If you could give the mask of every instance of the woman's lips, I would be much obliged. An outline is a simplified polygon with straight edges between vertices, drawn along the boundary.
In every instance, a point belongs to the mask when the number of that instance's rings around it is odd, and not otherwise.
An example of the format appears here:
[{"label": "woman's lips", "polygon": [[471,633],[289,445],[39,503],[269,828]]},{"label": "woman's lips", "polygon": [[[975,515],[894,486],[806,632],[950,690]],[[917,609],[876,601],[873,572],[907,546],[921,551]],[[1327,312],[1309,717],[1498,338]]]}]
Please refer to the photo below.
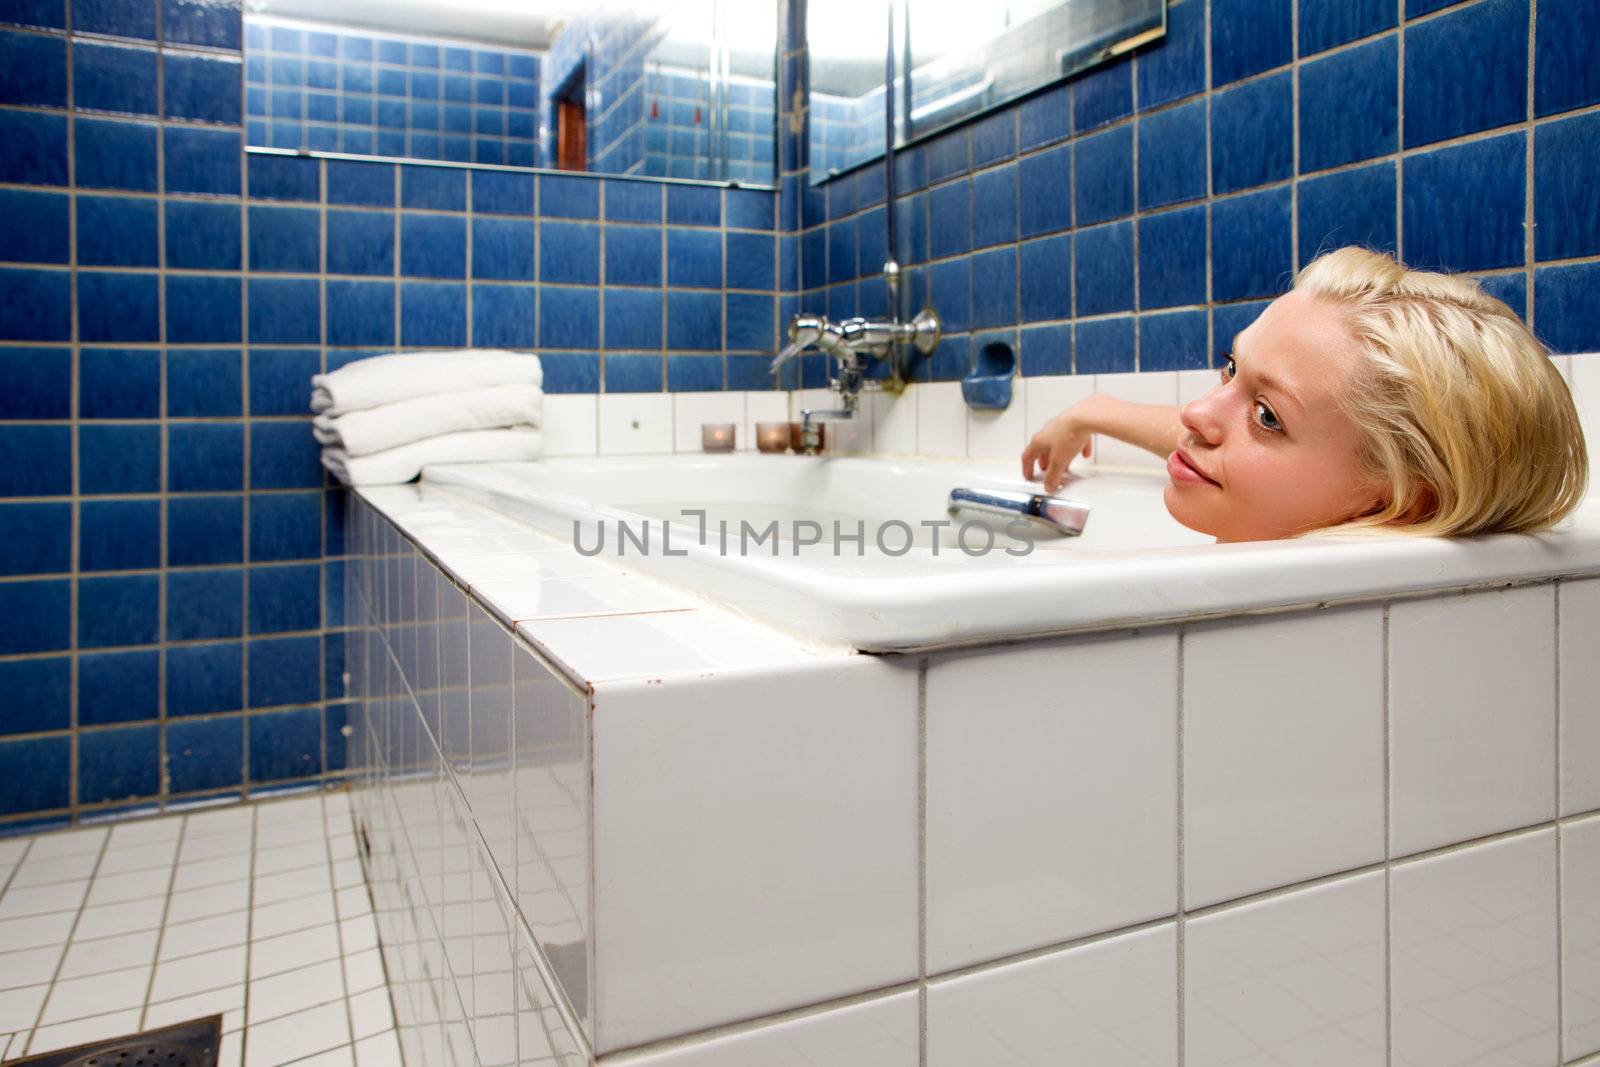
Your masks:
[{"label": "woman's lips", "polygon": [[1172,480],[1197,484],[1207,484],[1220,487],[1219,483],[1205,475],[1180,449],[1170,454],[1167,463],[1167,471]]}]

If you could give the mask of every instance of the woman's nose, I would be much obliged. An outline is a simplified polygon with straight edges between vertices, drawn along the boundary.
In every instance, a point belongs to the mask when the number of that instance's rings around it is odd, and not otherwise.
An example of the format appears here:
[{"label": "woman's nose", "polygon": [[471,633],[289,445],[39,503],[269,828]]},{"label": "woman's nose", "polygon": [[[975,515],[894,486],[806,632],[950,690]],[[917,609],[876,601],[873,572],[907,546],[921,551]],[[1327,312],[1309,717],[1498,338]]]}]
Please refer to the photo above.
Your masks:
[{"label": "woman's nose", "polygon": [[1218,386],[1199,398],[1180,407],[1179,414],[1182,425],[1197,438],[1209,444],[1217,444],[1220,440],[1223,424],[1218,410],[1223,386]]}]

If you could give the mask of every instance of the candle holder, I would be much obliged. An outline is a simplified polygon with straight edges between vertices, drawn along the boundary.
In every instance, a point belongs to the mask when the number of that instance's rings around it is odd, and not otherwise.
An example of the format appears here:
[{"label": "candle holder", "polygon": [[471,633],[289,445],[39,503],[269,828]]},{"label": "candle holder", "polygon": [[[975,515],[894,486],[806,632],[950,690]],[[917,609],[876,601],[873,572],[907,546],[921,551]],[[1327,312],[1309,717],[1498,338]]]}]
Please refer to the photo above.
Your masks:
[{"label": "candle holder", "polygon": [[790,424],[786,422],[756,422],[756,443],[758,451],[765,453],[782,453],[788,450],[790,442]]},{"label": "candle holder", "polygon": [[[804,427],[801,421],[793,421],[788,424],[789,432],[789,443],[791,448],[795,453],[800,454],[804,452]],[[820,421],[815,421],[812,428],[816,438],[816,449],[819,453],[824,449],[826,440],[826,424]]]},{"label": "candle holder", "polygon": [[732,452],[735,447],[735,423],[702,423],[702,448],[704,452],[713,453]]}]

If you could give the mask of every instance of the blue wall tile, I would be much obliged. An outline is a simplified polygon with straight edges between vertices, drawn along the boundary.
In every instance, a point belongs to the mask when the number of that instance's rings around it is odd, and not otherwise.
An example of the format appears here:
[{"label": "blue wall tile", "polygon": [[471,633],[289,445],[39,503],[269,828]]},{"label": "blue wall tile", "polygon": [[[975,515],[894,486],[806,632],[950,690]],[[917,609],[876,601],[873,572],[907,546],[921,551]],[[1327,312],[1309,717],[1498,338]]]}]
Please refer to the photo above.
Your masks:
[{"label": "blue wall tile", "polygon": [[1076,313],[1081,317],[1131,309],[1134,305],[1133,292],[1134,281],[1133,226],[1128,220],[1078,231],[1075,236]]},{"label": "blue wall tile", "polygon": [[1072,370],[1072,327],[1066,324],[1026,328],[1021,331],[1019,350],[1020,373],[1026,376],[1071,374]]},{"label": "blue wall tile", "polygon": [[[321,697],[320,661],[321,643],[316,635],[281,638],[262,638],[248,642],[249,683],[248,706],[252,708],[313,702]],[[262,745],[270,756],[274,746]]]},{"label": "blue wall tile", "polygon": [[[973,206],[972,225],[972,240],[974,248],[982,248],[1005,242],[1015,242],[1018,234],[1018,167],[1011,164],[982,172],[974,176],[972,187]],[[882,234],[881,211],[876,221],[870,216],[864,217],[863,233]],[[881,254],[869,260],[863,255],[863,271],[870,270],[870,264],[883,261]],[[1009,118],[1009,112],[1002,115]]]},{"label": "blue wall tile", "polygon": [[250,270],[265,272],[318,273],[321,269],[321,214],[313,209],[286,207],[251,207],[248,212],[250,239]]},{"label": "blue wall tile", "polygon": [[1527,112],[1526,95],[1528,72],[1528,0],[1480,0],[1461,9],[1406,29],[1405,59],[1406,109],[1404,119],[1404,140],[1408,148],[1524,120]]},{"label": "blue wall tile", "polygon": [[1080,132],[1094,129],[1125,117],[1133,112],[1132,79],[1128,63],[1120,63],[1092,70],[1073,83],[1072,93],[1074,127]]},{"label": "blue wall tile", "polygon": [[[242,325],[241,281],[225,276],[194,276],[168,275],[166,279],[167,341],[173,344],[235,342],[241,341]],[[259,313],[265,316],[272,312],[270,301],[265,305],[252,308],[252,317]]]},{"label": "blue wall tile", "polygon": [[1534,280],[1534,317],[1538,334],[1553,351],[1563,353],[1593,352],[1600,349],[1600,313],[1593,296],[1600,283],[1600,264],[1589,264],[1543,267],[1536,270]]},{"label": "blue wall tile", "polygon": [[[166,205],[166,246],[167,267],[209,270],[238,270],[241,264],[242,248],[241,210],[237,203],[170,200]],[[253,259],[257,251],[252,247]]]},{"label": "blue wall tile", "polygon": [[1524,133],[1518,132],[1408,157],[1403,170],[1402,209],[1405,217],[1403,258],[1412,266],[1470,270],[1512,265],[1523,261],[1526,181]]},{"label": "blue wall tile", "polygon": [[159,615],[160,581],[158,575],[140,575],[82,578],[78,582],[78,641],[80,649],[150,644],[159,639]]},{"label": "blue wall tile", "polygon": [[[645,355],[627,354],[607,354],[603,361],[606,392],[660,392],[662,388],[662,356],[658,354]],[[694,357],[703,361],[708,357]],[[703,385],[698,388],[711,388]]]},{"label": "blue wall tile", "polygon": [[1534,185],[1535,255],[1540,261],[1600,254],[1600,202],[1587,178],[1600,172],[1600,113],[1591,113],[1539,126],[1534,138]]},{"label": "blue wall tile", "polygon": [[157,36],[157,5],[149,0],[78,0],[73,5],[72,20],[75,31],[149,40],[154,41]]},{"label": "blue wall tile", "polygon": [[1206,145],[1206,106],[1204,101],[1197,101],[1141,118],[1138,129],[1138,199],[1141,210],[1203,197],[1206,193],[1207,170]]},{"label": "blue wall tile", "polygon": [[78,118],[74,124],[74,144],[77,185],[84,187],[109,188],[134,191],[155,191],[157,179],[157,126],[148,124],[104,119]]},{"label": "blue wall tile", "polygon": [[1129,317],[1113,318],[1079,322],[1074,326],[1074,371],[1079,374],[1121,373],[1135,370],[1135,348],[1133,318]]},{"label": "blue wall tile", "polygon": [[0,661],[0,690],[8,694],[14,702],[12,713],[0,719],[0,735],[68,729],[71,718],[71,660],[65,657],[31,657],[23,659]]},{"label": "blue wall tile", "polygon": [[179,422],[168,426],[168,489],[174,492],[237,490],[243,488],[243,427],[241,423]]},{"label": "blue wall tile", "polygon": [[326,283],[327,297],[328,341],[329,345],[391,345],[395,343],[395,323],[396,293],[394,283],[388,282],[330,281]]},{"label": "blue wall tile", "polygon": [[0,104],[65,107],[67,99],[66,41],[62,37],[0,31],[0,53],[6,56],[7,61],[0,73]]},{"label": "blue wall tile", "polygon": [[62,264],[68,261],[70,252],[68,198],[62,194],[14,190],[0,190],[0,260],[24,262]]},{"label": "blue wall tile", "polygon": [[659,349],[662,343],[663,297],[660,290],[607,288],[605,295],[605,343],[608,348],[635,349]]},{"label": "blue wall tile", "polygon": [[1391,35],[1301,66],[1300,170],[1305,173],[1396,151],[1398,114],[1398,38]]},{"label": "blue wall tile", "polygon": [[249,744],[249,777],[251,782],[265,782],[313,776],[321,773],[321,712],[313,708],[262,715],[252,715],[248,718]]},{"label": "blue wall tile", "polygon": [[491,171],[473,171],[472,176],[472,210],[476,213],[492,213],[526,215],[533,214],[535,207],[535,176],[530,174],[519,174]]},{"label": "blue wall tile", "polygon": [[1293,52],[1291,0],[1211,0],[1211,34],[1212,84],[1216,87],[1289,63]]},{"label": "blue wall tile", "polygon": [[1212,206],[1212,245],[1213,250],[1212,299],[1218,301],[1277,295],[1287,288],[1292,270],[1291,221],[1291,190],[1286,187],[1215,201]]},{"label": "blue wall tile", "polygon": [[[223,124],[238,124],[241,120],[241,71],[238,59],[168,52],[163,58],[163,108],[168,117]],[[256,195],[252,172],[252,195]]]},{"label": "blue wall tile", "polygon": [[330,161],[326,163],[327,200],[331,204],[390,207],[395,205],[396,169],[393,165],[351,161]]},{"label": "blue wall tile", "polygon": [[598,218],[600,181],[588,178],[549,174],[539,176],[538,189],[538,210],[543,215],[592,220]]},{"label": "blue wall tile", "polygon": [[66,807],[70,802],[70,778],[71,740],[67,736],[23,739],[0,742],[0,814],[18,814]]},{"label": "blue wall tile", "polygon": [[68,272],[0,269],[0,287],[12,297],[0,303],[0,340],[43,341],[65,341],[71,338],[71,295],[72,277]]},{"label": "blue wall tile", "polygon": [[[773,290],[778,286],[775,270],[775,240],[770,234],[748,233],[729,233],[726,238],[725,269],[725,287],[738,289]],[[608,264],[607,277],[611,281],[609,261],[613,232],[608,230],[607,237]]]},{"label": "blue wall tile", "polygon": [[1300,54],[1305,56],[1391,28],[1397,23],[1396,5],[1390,0],[1299,0]]},{"label": "blue wall tile", "polygon": [[79,271],[77,275],[79,334],[81,340],[93,342],[111,341],[152,342],[160,340],[158,276],[154,274]]},{"label": "blue wall tile", "polygon": [[238,50],[242,42],[242,18],[238,0],[162,0],[162,35],[165,42],[201,45]]},{"label": "blue wall tile", "polygon": [[464,219],[450,216],[401,214],[401,272],[404,276],[431,278],[464,278],[466,273],[466,225]]},{"label": "blue wall tile", "polygon": [[64,503],[0,503],[0,576],[60,573],[71,571],[72,519],[71,505]]},{"label": "blue wall tile", "polygon": [[320,449],[310,430],[310,419],[297,420],[252,421],[249,428],[250,446],[250,483],[253,489],[286,489],[319,487],[322,483],[322,470],[319,459]]},{"label": "blue wall tile", "polygon": [[1166,35],[1137,58],[1137,77],[1140,106],[1146,109],[1160,106],[1204,90],[1206,53],[1205,5],[1201,3],[1185,3],[1168,7]]},{"label": "blue wall tile", "polygon": [[1550,2],[1546,1],[1536,7],[1534,90],[1535,114],[1544,116],[1600,102],[1600,65],[1594,62],[1595,50],[1600,39],[1600,6],[1576,0]]},{"label": "blue wall tile", "polygon": [[1206,312],[1198,310],[1139,316],[1139,370],[1147,371],[1204,369],[1210,361],[1206,348]]},{"label": "blue wall tile", "polygon": [[72,493],[71,443],[70,428],[63,426],[16,426],[0,425],[0,497],[66,495]]},{"label": "blue wall tile", "polygon": [[[160,502],[153,500],[135,499],[131,500],[85,500],[79,504],[79,566],[84,572],[158,568],[161,564],[160,523]],[[63,548],[70,546],[70,530],[67,539],[62,542]]]},{"label": "blue wall tile", "polygon": [[472,220],[472,273],[474,278],[531,281],[535,278],[535,251],[536,237],[535,224],[530,220],[487,218]]},{"label": "blue wall tile", "polygon": [[170,641],[199,640],[209,638],[238,637],[243,631],[243,572],[238,569],[209,568],[195,571],[169,570],[166,575],[165,640]]},{"label": "blue wall tile", "polygon": [[0,419],[65,419],[70,417],[71,405],[72,375],[70,350],[62,349],[0,346],[0,380],[7,382],[7,388],[0,391]]},{"label": "blue wall tile", "polygon": [[165,157],[165,190],[170,193],[194,193],[228,195],[239,195],[241,187],[242,138],[237,130],[168,126],[163,128],[163,142]]},{"label": "blue wall tile", "polygon": [[1140,307],[1155,308],[1206,302],[1206,208],[1201,204],[1169,212],[1142,218],[1139,224],[1139,247]]},{"label": "blue wall tile", "polygon": [[[320,285],[316,280],[283,279],[251,279],[248,283],[249,315],[249,340],[253,343],[281,344],[316,343],[321,342]],[[219,340],[223,338],[198,338],[195,340]]]},{"label": "blue wall tile", "polygon": [[167,501],[167,552],[169,565],[178,567],[237,563],[243,559],[244,518],[243,497],[236,494],[174,498]]},{"label": "blue wall tile", "polygon": [[80,41],[75,43],[72,52],[74,104],[76,108],[153,116],[157,114],[159,90],[157,52],[152,49]]},{"label": "blue wall tile", "polygon": [[250,372],[249,411],[252,416],[273,415],[303,415],[307,409],[311,376],[320,371],[320,353],[314,349],[280,349],[256,348],[251,351]]},{"label": "blue wall tile", "polygon": [[466,210],[466,173],[459,170],[439,167],[401,166],[401,205],[406,208],[437,210],[462,211]]},{"label": "blue wall tile", "polygon": [[[168,715],[184,716],[239,709],[243,706],[243,645],[237,642],[172,645],[165,650]],[[237,585],[237,572],[232,572]]]},{"label": "blue wall tile", "polygon": [[1065,145],[1022,158],[1018,165],[1019,197],[1019,229],[1021,237],[1029,237],[1068,228],[1071,224],[1072,200],[1070,189],[1072,158],[1072,145]]},{"label": "blue wall tile", "polygon": [[1023,322],[1067,318],[1071,316],[1072,288],[1072,239],[1070,235],[1062,235],[1025,243],[1019,246],[1019,318]]},{"label": "blue wall tile", "polygon": [[174,349],[167,352],[167,414],[171,417],[236,416],[242,413],[242,389],[241,356],[238,349],[206,349],[196,350]]},{"label": "blue wall tile", "polygon": [[249,193],[252,199],[296,201],[317,201],[320,197],[320,162],[309,158],[251,155],[248,159]]},{"label": "blue wall tile", "polygon": [[467,339],[466,290],[465,285],[428,282],[406,282],[401,287],[401,344],[416,346],[463,346]]},{"label": "blue wall tile", "polygon": [[151,725],[80,733],[78,744],[78,803],[89,804],[151,796],[159,790],[159,727]]},{"label": "blue wall tile", "polygon": [[226,788],[239,785],[243,774],[243,717],[234,716],[219,719],[172,723],[167,726],[167,763],[171,790],[176,793]]},{"label": "blue wall tile", "polygon": [[[719,288],[723,285],[722,240],[720,233],[670,227],[666,231],[667,285],[700,288]],[[547,261],[543,257],[553,245],[581,251],[587,247],[587,242],[569,239],[541,243],[542,272]],[[558,277],[554,280],[585,280],[577,277]]]},{"label": "blue wall tile", "polygon": [[1289,73],[1284,72],[1218,93],[1212,99],[1212,127],[1211,156],[1213,193],[1219,195],[1291,177],[1293,165],[1292,83]]},{"label": "blue wall tile", "polygon": [[477,285],[472,290],[472,340],[478,346],[517,348],[531,348],[535,345],[537,318],[535,308],[535,294],[531,289],[518,286],[495,286]]},{"label": "blue wall tile", "polygon": [[67,122],[63,116],[21,111],[0,110],[0,143],[7,145],[7,151],[0,154],[0,181],[53,185],[66,185],[68,175],[66,139]]},{"label": "blue wall tile", "polygon": [[99,725],[156,719],[158,715],[160,654],[156,649],[129,652],[85,653],[78,658],[78,721],[80,725]]},{"label": "blue wall tile", "polygon": [[688,290],[669,290],[666,295],[667,307],[667,348],[677,350],[715,350],[721,348],[723,341],[722,295],[719,291],[710,293]]},{"label": "blue wall tile", "polygon": [[158,247],[158,202],[152,198],[80,196],[77,200],[77,257],[80,266],[157,266]]},{"label": "blue wall tile", "polygon": [[[162,479],[161,456],[161,431],[159,425],[90,424],[79,427],[79,492],[86,494],[151,493],[160,492]],[[52,455],[55,449],[40,447],[33,454],[41,458]]]},{"label": "blue wall tile", "polygon": [[1133,128],[1126,125],[1081,139],[1076,143],[1074,155],[1076,223],[1081,227],[1123,216],[1133,212]]},{"label": "blue wall tile", "polygon": [[395,220],[391,214],[366,211],[328,210],[326,214],[327,246],[327,271],[331,274],[392,276],[394,272]]},{"label": "blue wall tile", "polygon": [[319,629],[321,617],[320,586],[320,566],[312,565],[282,565],[250,568],[247,573],[248,632],[252,634],[292,632]]},{"label": "blue wall tile", "polygon": [[1396,254],[1396,170],[1394,162],[1386,162],[1304,181],[1299,188],[1299,262],[1303,266],[1320,253],[1350,244],[1356,244]]}]

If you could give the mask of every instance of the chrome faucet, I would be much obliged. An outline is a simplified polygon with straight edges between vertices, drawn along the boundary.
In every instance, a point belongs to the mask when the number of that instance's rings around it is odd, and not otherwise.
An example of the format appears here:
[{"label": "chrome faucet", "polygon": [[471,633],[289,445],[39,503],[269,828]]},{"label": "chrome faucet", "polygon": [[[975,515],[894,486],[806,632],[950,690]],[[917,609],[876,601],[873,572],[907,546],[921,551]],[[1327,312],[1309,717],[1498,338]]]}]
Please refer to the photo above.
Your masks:
[{"label": "chrome faucet", "polygon": [[938,346],[942,329],[941,319],[930,309],[923,309],[909,323],[895,319],[870,319],[859,316],[836,322],[815,314],[802,313],[794,316],[787,329],[790,342],[773,359],[769,369],[776,375],[787,362],[814,345],[838,361],[838,374],[829,380],[829,388],[840,394],[843,406],[831,410],[801,409],[802,452],[813,454],[820,448],[820,433],[812,420],[825,418],[852,419],[859,405],[859,394],[867,380],[868,359],[890,359],[895,344],[909,344],[925,356]]}]

